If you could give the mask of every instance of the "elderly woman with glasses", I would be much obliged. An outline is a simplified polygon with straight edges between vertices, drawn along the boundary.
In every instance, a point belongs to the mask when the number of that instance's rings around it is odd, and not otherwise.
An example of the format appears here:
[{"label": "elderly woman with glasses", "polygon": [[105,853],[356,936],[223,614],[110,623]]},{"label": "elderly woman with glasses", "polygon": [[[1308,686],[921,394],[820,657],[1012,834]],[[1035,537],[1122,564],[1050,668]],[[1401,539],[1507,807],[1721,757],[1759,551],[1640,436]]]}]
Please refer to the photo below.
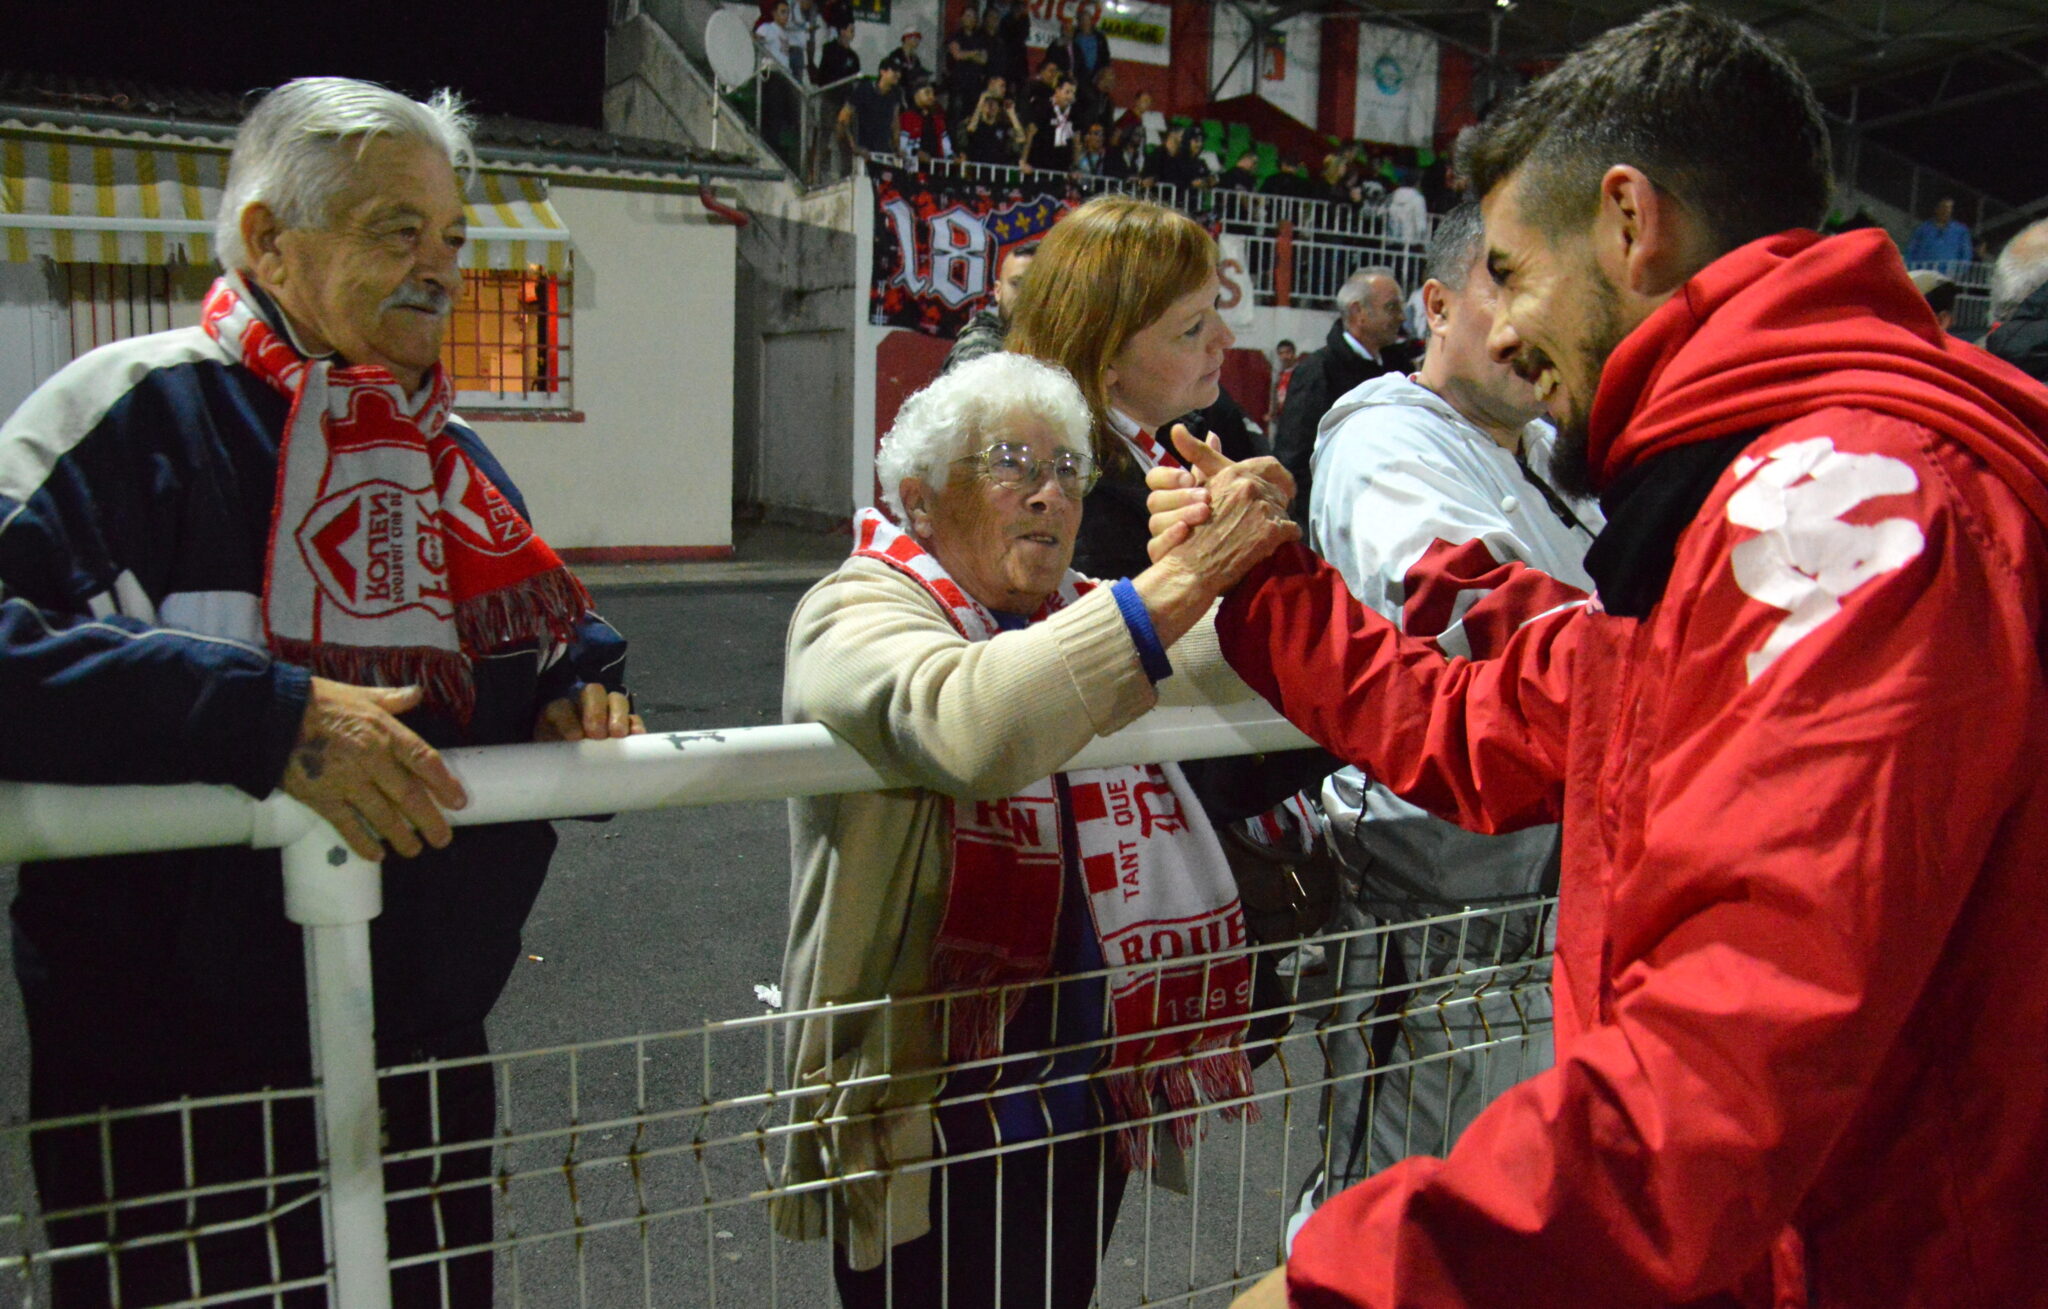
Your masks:
[{"label": "elderly woman with glasses", "polygon": [[[1191,1139],[1188,1117],[1158,1135],[1143,1123],[1162,1106],[1185,1108],[1249,1092],[1240,1043],[1251,990],[1242,958],[1171,964],[1244,943],[1243,917],[1218,845],[1173,764],[1060,771],[1086,742],[1129,724],[1163,698],[1216,701],[1249,695],[1220,664],[1204,614],[1222,589],[1294,533],[1278,498],[1245,479],[1222,491],[1214,565],[1173,554],[1130,578],[1098,583],[1070,571],[1084,496],[1096,480],[1088,404],[1064,370],[1002,353],[963,364],[905,403],[877,458],[893,521],[871,510],[857,518],[854,555],[799,603],[787,642],[785,720],[826,724],[886,776],[891,790],[791,800],[793,888],[783,996],[799,1017],[788,1061],[796,1104],[784,1175],[788,1185],[846,1179],[781,1197],[776,1218],[786,1235],[833,1237],[837,1286],[844,1305],[1086,1305],[1129,1169],[1146,1163],[1156,1140]],[[1002,1159],[939,1161],[1003,1147]]]}]

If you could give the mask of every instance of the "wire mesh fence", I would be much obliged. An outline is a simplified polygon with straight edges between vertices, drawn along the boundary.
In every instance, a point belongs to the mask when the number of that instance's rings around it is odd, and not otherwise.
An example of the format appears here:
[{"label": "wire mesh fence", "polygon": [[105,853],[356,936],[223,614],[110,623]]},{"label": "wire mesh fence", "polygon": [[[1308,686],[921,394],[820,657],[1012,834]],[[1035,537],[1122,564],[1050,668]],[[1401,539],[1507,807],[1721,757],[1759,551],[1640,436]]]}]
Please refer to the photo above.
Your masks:
[{"label": "wire mesh fence", "polygon": [[[1011,1304],[1061,1303],[1075,1277],[1060,1259],[1075,1256],[1100,1305],[1220,1304],[1277,1261],[1304,1186],[1323,1173],[1352,1177],[1395,1153],[1444,1149],[1456,1115],[1548,1062],[1547,899],[1328,932],[1310,944],[1263,944],[1172,961],[1181,972],[1253,964],[1253,1005],[1235,1042],[1253,1065],[1249,1091],[1203,1106],[1154,1096],[1148,1114],[1118,1116],[1102,1086],[1117,1037],[912,1067],[844,1068],[791,1085],[792,1053],[805,1029],[901,1024],[939,1024],[974,992],[735,1017],[685,1029],[380,1070],[390,1270],[399,1305],[697,1306],[761,1309],[834,1303],[834,1241],[789,1239],[799,1210],[845,1237],[864,1198],[931,1187],[936,1203],[884,1208],[887,1257],[859,1283],[876,1304],[990,1304],[990,1285],[1008,1278]],[[286,1089],[7,1126],[0,1134],[0,1303],[326,1305],[332,1274],[320,1216],[330,1196],[318,1165],[313,1090]],[[1072,1003],[1074,983],[1101,977],[1105,997],[1129,969],[1039,983],[1053,1004]],[[921,1142],[921,1122],[931,1144],[861,1156],[852,1141]],[[920,1245],[905,1241],[928,1214],[940,1229]],[[1124,1175],[1134,1139],[1152,1166]],[[791,1167],[792,1153],[826,1161],[822,1170]],[[1365,1168],[1353,1159],[1367,1137],[1379,1143]],[[46,1180],[39,1207],[31,1159]]]}]

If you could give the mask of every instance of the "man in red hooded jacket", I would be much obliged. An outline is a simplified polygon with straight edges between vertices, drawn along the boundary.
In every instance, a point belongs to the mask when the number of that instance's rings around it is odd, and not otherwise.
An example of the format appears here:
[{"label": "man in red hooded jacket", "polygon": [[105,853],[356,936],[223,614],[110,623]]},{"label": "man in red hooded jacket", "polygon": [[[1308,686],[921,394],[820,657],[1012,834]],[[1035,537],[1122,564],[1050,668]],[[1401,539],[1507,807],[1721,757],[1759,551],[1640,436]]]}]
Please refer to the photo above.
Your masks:
[{"label": "man in red hooded jacket", "polygon": [[[1298,1234],[1287,1266],[1241,1302],[1302,1306],[2022,1306],[2048,1304],[2040,1263],[2048,1201],[2048,973],[2048,768],[2048,685],[2042,667],[2048,552],[2048,390],[1941,332],[1883,233],[1812,234],[1826,197],[1826,136],[1809,90],[1782,54],[1740,24],[1679,5],[1602,36],[1489,120],[1461,152],[1460,170],[1483,196],[1491,270],[1506,292],[1491,345],[1537,383],[1609,521],[1588,559],[1598,599],[1527,619],[1495,658],[1447,661],[1352,601],[1339,574],[1291,546],[1248,575],[1217,622],[1230,663],[1309,735],[1415,802],[1485,832],[1563,820],[1564,865],[1554,974],[1558,1064],[1494,1102],[1444,1159],[1412,1158],[1331,1199]],[[1155,476],[1156,547],[1171,546],[1204,511],[1169,471]],[[1186,442],[1184,454],[1206,471],[1225,461]],[[1505,587],[1473,609],[1515,602]]]}]

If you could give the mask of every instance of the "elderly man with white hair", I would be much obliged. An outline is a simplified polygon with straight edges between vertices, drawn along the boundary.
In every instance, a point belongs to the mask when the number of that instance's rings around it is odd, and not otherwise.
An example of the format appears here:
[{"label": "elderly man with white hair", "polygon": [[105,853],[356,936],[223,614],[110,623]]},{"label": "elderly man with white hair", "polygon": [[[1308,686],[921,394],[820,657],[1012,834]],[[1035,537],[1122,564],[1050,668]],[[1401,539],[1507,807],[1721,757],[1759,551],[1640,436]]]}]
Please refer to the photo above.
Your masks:
[{"label": "elderly man with white hair", "polygon": [[[81,358],[32,395],[0,430],[0,692],[12,719],[0,743],[0,777],[81,783],[218,783],[294,795],[330,820],[363,857],[398,853],[372,933],[381,1064],[484,1054],[484,1020],[507,978],[555,841],[546,823],[451,829],[443,812],[466,802],[437,747],[624,735],[638,728],[619,683],[624,644],[531,524],[505,471],[450,411],[451,387],[438,362],[465,233],[459,172],[474,167],[466,120],[448,92],[424,104],[360,81],[318,77],[281,86],[255,107],[236,140],[218,225],[224,274],[206,297],[201,325],[112,344]],[[31,1112],[37,1118],[309,1082],[300,932],[285,919],[276,853],[217,849],[22,867],[12,924],[31,1047]],[[49,1224],[52,1246],[114,1240],[119,1252],[56,1264],[56,1304],[160,1304],[319,1275],[326,1264],[317,1209],[305,1184],[137,1208],[132,1198],[304,1170],[313,1158],[310,1109],[301,1101],[216,1108],[36,1134],[33,1157],[45,1212],[110,1206]],[[487,1067],[386,1080],[385,1136],[391,1150],[490,1139],[495,1121]],[[490,1241],[487,1185],[393,1203],[388,1215],[394,1256]],[[492,1272],[487,1254],[411,1269],[394,1280],[398,1303],[488,1304]],[[388,1170],[394,1192],[485,1177],[489,1149],[449,1152]],[[279,1216],[195,1240],[132,1244],[151,1234],[249,1218],[268,1209]]]},{"label": "elderly man with white hair", "polygon": [[1990,312],[1994,328],[1985,341],[1986,349],[2041,381],[2048,382],[2048,219],[2032,224],[2013,238],[1997,258],[1992,271]]},{"label": "elderly man with white hair", "polygon": [[[785,720],[825,724],[892,780],[892,790],[791,800],[792,904],[782,993],[802,1019],[787,1056],[797,1130],[787,1138],[786,1181],[816,1185],[777,1200],[776,1224],[787,1236],[833,1236],[842,1306],[1087,1306],[1129,1171],[1176,1134],[1120,1125],[1148,1116],[1155,1094],[1183,1108],[1248,1093],[1251,971],[1243,955],[1175,966],[1171,960],[1245,945],[1246,921],[1220,844],[1174,764],[1061,771],[1081,745],[1128,724],[1162,699],[1242,699],[1249,692],[1221,667],[1205,614],[1222,588],[1296,531],[1278,498],[1241,501],[1219,517],[1219,553],[1198,569],[1170,556],[1133,577],[1100,583],[1071,571],[1084,494],[1096,483],[1089,409],[1068,373],[1032,358],[1000,352],[965,363],[906,401],[879,453],[878,472],[895,521],[871,509],[857,517],[853,557],[804,596],[791,622],[784,685]],[[978,1155],[931,1170],[931,1159]],[[895,998],[895,1012],[859,1002]]]}]

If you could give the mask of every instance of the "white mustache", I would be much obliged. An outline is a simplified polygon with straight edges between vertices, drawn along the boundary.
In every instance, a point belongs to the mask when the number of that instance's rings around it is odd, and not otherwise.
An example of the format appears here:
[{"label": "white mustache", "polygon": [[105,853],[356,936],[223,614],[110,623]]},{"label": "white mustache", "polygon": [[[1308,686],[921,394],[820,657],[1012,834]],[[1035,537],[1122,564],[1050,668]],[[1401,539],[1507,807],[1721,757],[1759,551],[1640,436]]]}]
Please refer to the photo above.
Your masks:
[{"label": "white mustache", "polygon": [[420,288],[404,286],[393,292],[380,306],[380,312],[403,308],[425,310],[445,319],[452,314],[453,302],[452,294],[444,288],[429,284]]}]

